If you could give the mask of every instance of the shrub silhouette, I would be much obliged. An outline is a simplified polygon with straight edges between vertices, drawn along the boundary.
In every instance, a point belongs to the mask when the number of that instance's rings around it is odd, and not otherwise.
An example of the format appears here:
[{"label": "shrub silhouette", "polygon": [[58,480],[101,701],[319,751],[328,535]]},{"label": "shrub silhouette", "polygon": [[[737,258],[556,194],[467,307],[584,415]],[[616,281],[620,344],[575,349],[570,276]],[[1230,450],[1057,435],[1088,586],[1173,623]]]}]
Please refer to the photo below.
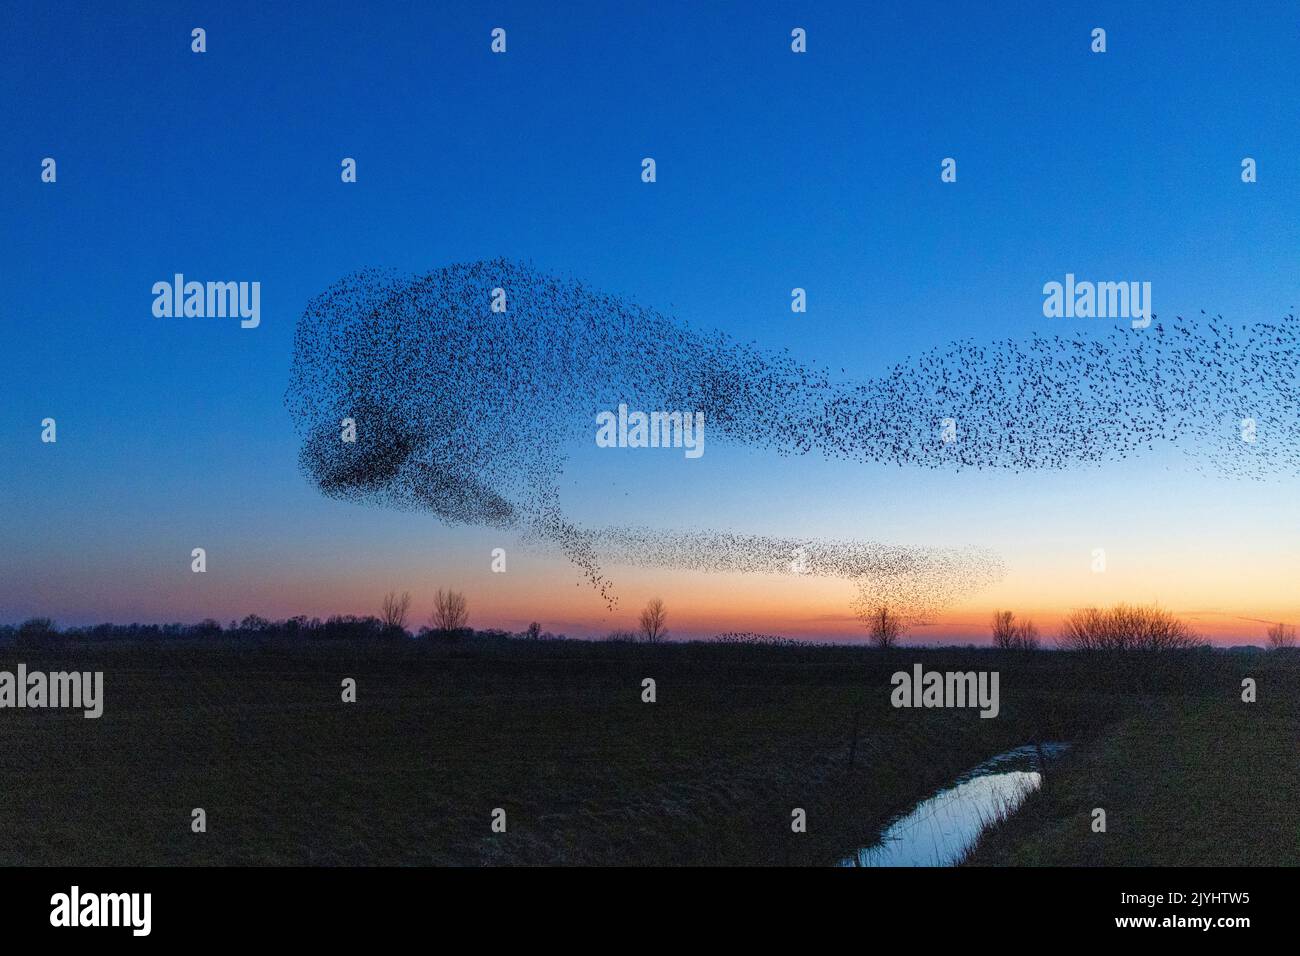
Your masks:
[{"label": "shrub silhouette", "polygon": [[1277,650],[1294,648],[1296,644],[1296,630],[1294,626],[1283,623],[1279,623],[1269,627],[1267,631],[1268,645],[1270,649]]},{"label": "shrub silhouette", "polygon": [[20,625],[15,636],[15,645],[22,647],[36,647],[47,646],[58,640],[60,636],[54,624],[53,620],[47,617],[36,617],[27,620]]},{"label": "shrub silhouette", "polygon": [[1062,649],[1084,651],[1162,651],[1190,649],[1203,646],[1205,642],[1185,623],[1171,613],[1153,605],[1131,605],[1121,603],[1107,609],[1091,607],[1075,611],[1066,617],[1058,643]]}]

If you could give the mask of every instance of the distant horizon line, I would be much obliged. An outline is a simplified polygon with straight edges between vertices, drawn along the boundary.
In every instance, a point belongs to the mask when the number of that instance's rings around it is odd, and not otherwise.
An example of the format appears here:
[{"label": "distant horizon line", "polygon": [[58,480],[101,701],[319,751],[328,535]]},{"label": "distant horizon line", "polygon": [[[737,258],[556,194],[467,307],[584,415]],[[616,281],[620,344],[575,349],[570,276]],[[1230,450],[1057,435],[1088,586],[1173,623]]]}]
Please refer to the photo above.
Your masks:
[{"label": "distant horizon line", "polygon": [[[24,624],[34,621],[48,621],[56,634],[105,628],[180,628],[192,630],[209,621],[215,623],[223,634],[245,631],[243,624],[250,616],[268,625],[283,625],[296,620],[326,624],[333,620],[384,623],[378,615],[340,612],[323,616],[302,614],[272,619],[253,614],[223,622],[209,615],[196,621],[171,620],[118,622],[100,621],[93,623],[60,625],[56,618],[40,615],[30,615],[19,621],[0,621],[0,631],[11,630],[17,633]],[[658,643],[717,643],[730,636],[751,640],[755,643],[783,641],[794,643],[836,645],[871,645],[869,634],[788,634],[738,630],[685,628],[660,639]],[[991,635],[962,634],[930,641],[908,641],[905,636],[896,647],[927,648],[998,649]],[[1266,639],[1254,643],[1244,636],[1197,631],[1209,648],[1248,648],[1267,649]],[[595,630],[575,634],[544,632],[537,640],[574,640],[595,643],[609,641],[614,634],[637,634],[630,628],[610,628],[603,634]],[[495,626],[476,627],[467,624],[465,629],[478,634],[499,633],[513,638],[527,631]],[[402,629],[411,639],[417,639],[422,632],[438,630],[426,624],[417,624],[414,628],[403,625]],[[1045,635],[1038,650],[1058,650],[1056,636]],[[964,626],[931,622],[912,626],[919,628]]]}]

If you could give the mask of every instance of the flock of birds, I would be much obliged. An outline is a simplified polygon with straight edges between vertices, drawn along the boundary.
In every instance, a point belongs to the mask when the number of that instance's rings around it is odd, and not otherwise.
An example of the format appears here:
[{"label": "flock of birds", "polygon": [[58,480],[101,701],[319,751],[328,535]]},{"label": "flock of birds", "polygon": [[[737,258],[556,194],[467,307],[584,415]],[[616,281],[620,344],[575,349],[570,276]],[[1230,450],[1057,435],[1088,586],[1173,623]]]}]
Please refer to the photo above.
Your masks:
[{"label": "flock of birds", "polygon": [[[565,517],[557,492],[569,448],[593,441],[596,413],[626,403],[632,408],[703,411],[710,439],[791,454],[934,468],[1052,469],[1123,459],[1162,445],[1183,448],[1200,468],[1247,479],[1300,473],[1300,327],[1292,315],[1238,333],[1220,317],[1153,322],[1147,329],[1113,328],[1090,336],[1034,335],[1019,341],[962,341],[931,350],[864,382],[842,381],[782,353],[767,353],[719,332],[703,333],[659,313],[507,259],[453,265],[416,278],[372,269],[345,278],[310,302],[298,325],[286,402],[303,443],[300,458],[305,473],[328,496],[430,512],[445,522],[507,528],[561,549],[613,608],[616,598],[604,565],[615,562],[696,570],[829,575],[854,580],[861,590],[855,607],[888,605],[917,620],[1002,576],[1002,562],[989,550],[920,548],[863,541],[804,540],[723,531],[580,527]],[[355,422],[355,441],[344,441],[345,418]]]}]

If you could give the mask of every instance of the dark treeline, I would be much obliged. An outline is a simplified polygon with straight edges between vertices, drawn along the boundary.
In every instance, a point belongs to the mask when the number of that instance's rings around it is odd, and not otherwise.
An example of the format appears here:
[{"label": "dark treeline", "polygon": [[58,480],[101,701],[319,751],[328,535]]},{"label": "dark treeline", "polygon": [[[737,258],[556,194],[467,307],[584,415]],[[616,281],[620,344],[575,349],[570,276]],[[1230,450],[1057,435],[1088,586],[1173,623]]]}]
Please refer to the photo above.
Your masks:
[{"label": "dark treeline", "polygon": [[[19,625],[0,624],[0,646],[43,647],[85,643],[183,641],[283,643],[311,642],[417,644],[421,643],[489,645],[505,641],[536,643],[572,642],[567,635],[545,631],[536,621],[518,633],[499,628],[478,629],[467,626],[441,627],[435,622],[412,629],[373,615],[335,615],[324,618],[301,615],[277,620],[249,615],[225,624],[211,617],[195,623],[131,624],[108,623],[60,627],[48,617],[31,618]],[[1054,646],[1060,650],[1126,658],[1154,653],[1205,653],[1214,650],[1247,653],[1260,652],[1267,648],[1250,646],[1218,648],[1179,630],[1180,640],[1165,642],[1121,640],[1108,631],[1084,626],[1094,618],[1111,618],[1090,609],[1066,621],[1074,640],[1057,639]],[[823,641],[744,632],[724,632],[707,639],[678,640],[671,643],[681,646],[702,644],[719,647],[820,651],[837,649],[851,653],[882,649],[878,643],[837,640]],[[1019,657],[1038,655],[1040,646],[1036,639],[1028,643],[1001,643],[996,626],[991,644],[972,641],[933,646],[889,644],[885,649],[904,653],[931,650],[997,651]],[[603,636],[573,639],[583,644],[596,643],[611,645],[656,643],[642,631],[614,630]],[[1292,642],[1274,641],[1266,647],[1279,650],[1295,647]]]},{"label": "dark treeline", "polygon": [[442,629],[425,626],[413,632],[400,625],[388,624],[376,616],[336,615],[324,619],[302,615],[280,620],[272,620],[249,614],[239,621],[232,620],[225,625],[211,617],[197,623],[123,624],[104,623],[95,625],[59,627],[50,618],[32,618],[17,626],[0,624],[0,642],[12,642],[18,645],[46,645],[62,642],[87,642],[216,639],[220,638],[323,641],[372,641],[430,640],[449,642],[516,639],[565,640],[565,635],[555,635],[548,632],[511,632],[500,629],[477,630],[469,627]]}]

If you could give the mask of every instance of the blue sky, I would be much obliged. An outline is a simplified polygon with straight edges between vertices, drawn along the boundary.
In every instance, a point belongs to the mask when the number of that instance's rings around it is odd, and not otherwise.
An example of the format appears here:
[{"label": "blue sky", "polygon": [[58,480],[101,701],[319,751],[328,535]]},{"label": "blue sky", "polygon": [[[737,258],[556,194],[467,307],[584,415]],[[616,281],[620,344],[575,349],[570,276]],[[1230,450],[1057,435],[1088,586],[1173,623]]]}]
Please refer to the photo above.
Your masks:
[{"label": "blue sky", "polygon": [[[491,623],[513,626],[532,595],[577,579],[571,567],[520,552],[519,583],[483,582],[488,533],[322,499],[296,470],[297,446],[282,402],[296,322],[307,299],[344,274],[371,265],[415,272],[493,255],[521,259],[710,327],[864,377],[954,338],[1007,338],[1054,330],[1041,313],[1042,283],[1065,275],[1151,280],[1156,313],[1219,311],[1240,324],[1276,318],[1297,302],[1300,148],[1295,112],[1300,15],[1290,4],[876,5],[819,4],[324,4],[310,13],[283,5],[171,4],[123,11],[66,4],[17,4],[3,42],[5,268],[1,271],[5,388],[0,620],[47,612],[65,622],[285,613],[300,595],[306,612],[363,611],[372,581],[425,591],[441,582],[522,589],[477,599]],[[1295,484],[1204,480],[1162,455],[1123,467],[995,478],[779,458],[714,445],[689,474],[674,455],[643,469],[576,449],[565,504],[583,521],[625,520],[666,500],[691,502],[681,522],[777,533],[862,535],[907,544],[973,543],[1005,552],[1018,598],[1032,591],[1031,568],[1086,568],[1088,549],[1102,540],[1129,571],[1114,595],[1186,605],[1179,585],[1269,554],[1272,569],[1295,570]],[[262,326],[249,331],[226,319],[154,319],[150,287],[174,275],[262,282]],[[612,627],[594,595],[556,612],[556,630]],[[188,553],[199,542],[212,552],[215,582],[189,575]],[[705,596],[683,598],[685,618],[711,620]],[[1222,614],[1242,614],[1231,588],[1207,599]],[[58,446],[39,443],[39,421],[59,420]],[[791,287],[808,289],[808,314],[789,312]],[[508,54],[489,53],[490,29],[508,30]],[[1259,161],[1259,183],[1240,182],[1241,157]],[[790,29],[808,30],[808,54],[790,53]],[[940,184],[939,162],[957,158],[958,183]],[[339,161],[356,157],[358,183],[340,183]],[[58,160],[58,183],[39,181],[44,156]],[[1105,27],[1109,51],[1090,53],[1089,32]],[[208,52],[190,52],[190,29],[206,28]],[[639,181],[643,156],[657,159],[658,182]]]}]

